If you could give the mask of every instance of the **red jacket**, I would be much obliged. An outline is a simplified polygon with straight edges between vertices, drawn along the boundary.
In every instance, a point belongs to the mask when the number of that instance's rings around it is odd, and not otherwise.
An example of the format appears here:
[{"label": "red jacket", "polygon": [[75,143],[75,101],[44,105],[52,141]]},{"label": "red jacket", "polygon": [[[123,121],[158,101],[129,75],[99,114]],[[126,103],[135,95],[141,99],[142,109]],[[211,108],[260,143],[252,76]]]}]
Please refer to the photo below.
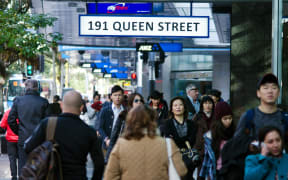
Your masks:
[{"label": "red jacket", "polygon": [[[8,117],[11,109],[10,109],[5,112],[1,121],[1,125],[0,123],[1,128],[6,129],[7,129],[6,134],[6,140],[9,142],[18,142],[18,136],[15,134],[13,132],[10,128],[8,124]],[[19,123],[19,121],[17,118],[17,123]]]},{"label": "red jacket", "polygon": [[102,102],[100,101],[96,101],[98,102],[95,102],[90,106],[97,111],[100,111],[102,107]]}]

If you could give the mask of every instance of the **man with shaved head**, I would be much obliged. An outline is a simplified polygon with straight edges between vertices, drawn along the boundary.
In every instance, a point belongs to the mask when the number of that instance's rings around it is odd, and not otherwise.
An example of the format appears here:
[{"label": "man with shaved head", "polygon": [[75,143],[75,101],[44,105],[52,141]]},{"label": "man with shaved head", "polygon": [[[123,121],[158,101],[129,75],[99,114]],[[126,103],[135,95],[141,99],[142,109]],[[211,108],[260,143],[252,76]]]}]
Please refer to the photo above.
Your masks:
[{"label": "man with shaved head", "polygon": [[[37,80],[31,79],[25,80],[25,95],[17,97],[13,100],[13,105],[9,114],[8,119],[8,123],[12,131],[19,136],[18,145],[18,153],[19,159],[18,166],[18,174],[20,175],[21,170],[25,163],[27,159],[27,155],[23,148],[25,140],[31,135],[33,131],[40,122],[46,115],[46,110],[49,104],[47,99],[40,97],[39,91],[39,85]],[[19,124],[17,123],[17,119],[19,120]]]},{"label": "man with shaved head", "polygon": [[[81,95],[76,91],[68,91],[64,96],[62,105],[63,113],[58,116],[58,118],[54,138],[59,145],[59,150],[61,157],[63,174],[63,178],[69,180],[87,180],[86,173],[86,168],[87,156],[89,152],[95,167],[92,180],[101,179],[104,169],[104,159],[101,148],[101,145],[94,130],[85,123],[79,117],[83,108]],[[46,140],[46,130],[48,119],[49,118],[45,118],[35,130],[32,135],[25,143],[24,147],[27,153],[31,152],[35,148],[41,144]]]}]

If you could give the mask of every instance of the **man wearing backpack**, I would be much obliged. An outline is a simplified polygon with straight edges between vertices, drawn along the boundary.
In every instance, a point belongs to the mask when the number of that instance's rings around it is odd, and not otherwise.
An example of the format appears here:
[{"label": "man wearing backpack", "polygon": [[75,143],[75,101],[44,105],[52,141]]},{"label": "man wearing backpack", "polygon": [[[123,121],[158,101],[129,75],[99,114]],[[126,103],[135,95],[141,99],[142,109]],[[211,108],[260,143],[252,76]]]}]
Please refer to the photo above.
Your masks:
[{"label": "man wearing backpack", "polygon": [[[65,94],[63,101],[63,113],[58,116],[58,118],[54,135],[54,139],[59,145],[58,151],[61,157],[63,177],[64,180],[87,180],[86,173],[86,166],[87,156],[89,152],[94,165],[93,180],[101,179],[104,169],[104,159],[101,148],[101,145],[94,130],[85,123],[79,117],[83,108],[82,99],[81,94],[75,91],[70,91]],[[41,144],[46,140],[46,131],[48,120],[46,117],[35,130],[32,135],[25,143],[25,149],[28,153]]]},{"label": "man wearing backpack", "polygon": [[220,175],[225,179],[242,180],[244,175],[245,159],[249,154],[253,154],[258,153],[258,145],[257,141],[258,137],[258,132],[260,128],[270,125],[278,127],[283,132],[287,131],[288,123],[286,114],[280,111],[277,107],[277,99],[279,95],[280,89],[277,77],[271,73],[267,73],[261,78],[257,84],[257,96],[260,101],[260,105],[256,107],[245,112],[241,117],[239,122],[235,133],[233,139],[227,142],[223,148],[221,153],[222,157],[222,167],[220,171]]},{"label": "man wearing backpack", "polygon": [[251,136],[256,140],[258,136],[258,130],[263,127],[269,125],[276,126],[281,130],[284,135],[285,127],[285,122],[286,120],[284,114],[277,107],[277,99],[279,95],[280,91],[277,77],[273,73],[268,73],[263,76],[260,80],[257,85],[257,96],[260,101],[260,105],[244,113],[241,117],[236,131],[234,136],[238,136],[242,133],[247,133]]}]

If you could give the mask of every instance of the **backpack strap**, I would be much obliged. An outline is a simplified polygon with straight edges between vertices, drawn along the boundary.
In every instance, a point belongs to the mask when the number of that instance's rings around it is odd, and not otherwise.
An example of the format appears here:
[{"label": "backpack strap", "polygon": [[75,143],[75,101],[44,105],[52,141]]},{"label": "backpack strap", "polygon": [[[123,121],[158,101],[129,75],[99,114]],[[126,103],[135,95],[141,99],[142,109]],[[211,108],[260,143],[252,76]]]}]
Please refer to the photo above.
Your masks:
[{"label": "backpack strap", "polygon": [[46,140],[52,140],[54,139],[55,129],[56,129],[57,117],[49,117],[47,126],[46,131]]},{"label": "backpack strap", "polygon": [[288,113],[286,112],[281,112],[282,114],[282,124],[284,124],[284,131],[287,132],[288,128]]},{"label": "backpack strap", "polygon": [[249,135],[251,134],[251,129],[253,133],[254,129],[254,125],[253,120],[255,112],[253,111],[255,111],[254,108],[253,109],[249,109],[246,113],[245,118],[245,133]]}]

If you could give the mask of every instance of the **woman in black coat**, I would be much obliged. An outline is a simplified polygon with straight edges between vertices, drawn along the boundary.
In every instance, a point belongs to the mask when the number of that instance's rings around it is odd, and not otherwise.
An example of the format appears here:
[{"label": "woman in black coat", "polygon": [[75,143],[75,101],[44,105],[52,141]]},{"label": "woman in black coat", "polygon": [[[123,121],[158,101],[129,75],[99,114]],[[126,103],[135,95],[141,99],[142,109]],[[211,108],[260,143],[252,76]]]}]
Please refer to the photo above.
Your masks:
[{"label": "woman in black coat", "polygon": [[[163,133],[165,137],[168,137],[173,139],[180,150],[182,151],[189,148],[189,145],[191,149],[194,145],[196,140],[197,127],[196,124],[192,121],[191,120],[187,120],[188,114],[188,112],[185,104],[185,100],[181,97],[176,97],[171,100],[170,105],[170,109],[169,111],[170,115],[169,119],[165,122],[163,129]],[[187,172],[186,179],[188,180],[193,179],[193,175],[194,167],[193,165],[192,167],[190,162],[189,164],[183,159],[188,169],[188,174]]]},{"label": "woman in black coat", "polygon": [[[203,96],[200,103],[200,111],[194,116],[193,120],[197,125],[198,129],[197,132],[197,137],[196,142],[194,148],[196,148],[198,151],[200,155],[201,161],[202,162],[204,158],[204,134],[210,130],[211,128],[212,123],[214,115],[214,111],[215,107],[213,99],[209,96]],[[198,168],[198,170],[200,169],[202,168]]]}]

